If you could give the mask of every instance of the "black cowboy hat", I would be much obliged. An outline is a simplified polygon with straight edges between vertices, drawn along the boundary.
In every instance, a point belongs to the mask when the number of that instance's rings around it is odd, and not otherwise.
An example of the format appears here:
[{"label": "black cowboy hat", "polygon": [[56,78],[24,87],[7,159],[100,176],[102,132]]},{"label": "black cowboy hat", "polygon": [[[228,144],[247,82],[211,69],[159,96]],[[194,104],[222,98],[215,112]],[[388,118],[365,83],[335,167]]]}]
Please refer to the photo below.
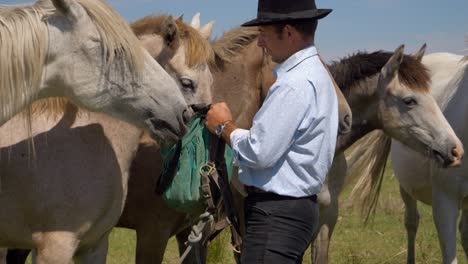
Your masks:
[{"label": "black cowboy hat", "polygon": [[258,11],[257,18],[243,24],[244,27],[264,25],[281,23],[285,23],[298,20],[319,19],[323,18],[329,14],[333,9],[317,9],[316,7],[315,0],[293,0],[289,1],[281,0],[259,0],[258,5]]}]

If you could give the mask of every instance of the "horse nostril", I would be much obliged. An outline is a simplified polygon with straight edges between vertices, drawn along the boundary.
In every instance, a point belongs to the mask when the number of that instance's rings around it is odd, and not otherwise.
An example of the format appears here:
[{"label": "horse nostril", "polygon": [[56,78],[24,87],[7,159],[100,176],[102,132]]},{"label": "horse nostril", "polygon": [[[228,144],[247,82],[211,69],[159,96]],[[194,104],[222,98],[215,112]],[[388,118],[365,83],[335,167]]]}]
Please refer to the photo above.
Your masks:
[{"label": "horse nostril", "polygon": [[351,127],[352,123],[351,125],[352,122],[351,117],[348,113],[344,118],[344,120],[347,126],[350,127]]},{"label": "horse nostril", "polygon": [[341,135],[349,133],[351,131],[352,121],[351,116],[348,114],[345,115],[347,116],[344,116],[343,120],[344,121],[339,123],[339,134],[341,134]]},{"label": "horse nostril", "polygon": [[458,147],[454,147],[452,150],[452,155],[453,155],[455,159],[459,159],[461,160],[463,156],[463,154],[464,154],[462,149],[457,146]]},{"label": "horse nostril", "polygon": [[194,114],[193,110],[189,107],[190,108],[186,108],[183,112],[183,115],[182,113],[184,123],[189,123],[192,118],[193,114]]},{"label": "horse nostril", "polygon": [[452,149],[451,153],[453,157],[452,163],[447,166],[450,167],[456,167],[461,165],[462,161],[461,161],[463,157],[463,148],[461,148],[457,146]]}]

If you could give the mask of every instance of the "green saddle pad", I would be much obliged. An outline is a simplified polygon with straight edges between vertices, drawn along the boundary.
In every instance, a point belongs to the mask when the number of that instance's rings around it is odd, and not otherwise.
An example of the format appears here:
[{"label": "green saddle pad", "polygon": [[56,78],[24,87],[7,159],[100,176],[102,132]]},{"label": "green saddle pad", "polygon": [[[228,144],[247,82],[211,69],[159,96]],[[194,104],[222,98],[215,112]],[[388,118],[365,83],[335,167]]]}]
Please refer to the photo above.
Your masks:
[{"label": "green saddle pad", "polygon": [[[177,144],[166,144],[161,146],[160,151],[164,161],[164,170],[160,177],[173,177],[172,181],[168,184],[162,195],[164,200],[168,206],[182,212],[193,214],[198,214],[206,210],[206,205],[201,188],[201,176],[198,170],[209,160],[210,138],[210,132],[202,123],[202,119],[199,115],[195,115],[190,124],[190,129],[188,134],[182,139],[180,152],[180,156],[174,176],[168,174],[170,164],[176,152]],[[231,148],[226,143],[225,156],[224,154],[227,167],[229,181],[230,181],[233,167],[233,153]]]}]

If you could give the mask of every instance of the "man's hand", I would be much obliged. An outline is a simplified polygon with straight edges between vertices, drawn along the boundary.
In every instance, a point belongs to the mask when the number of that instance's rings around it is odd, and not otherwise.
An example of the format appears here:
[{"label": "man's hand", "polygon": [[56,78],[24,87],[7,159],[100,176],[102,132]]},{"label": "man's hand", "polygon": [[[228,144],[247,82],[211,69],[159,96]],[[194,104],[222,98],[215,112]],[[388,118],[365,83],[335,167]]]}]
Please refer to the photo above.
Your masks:
[{"label": "man's hand", "polygon": [[222,102],[223,103],[212,104],[210,110],[207,112],[205,125],[211,133],[215,133],[216,128],[218,125],[223,123],[227,121],[231,121],[232,123],[232,116],[231,112],[226,103]]}]

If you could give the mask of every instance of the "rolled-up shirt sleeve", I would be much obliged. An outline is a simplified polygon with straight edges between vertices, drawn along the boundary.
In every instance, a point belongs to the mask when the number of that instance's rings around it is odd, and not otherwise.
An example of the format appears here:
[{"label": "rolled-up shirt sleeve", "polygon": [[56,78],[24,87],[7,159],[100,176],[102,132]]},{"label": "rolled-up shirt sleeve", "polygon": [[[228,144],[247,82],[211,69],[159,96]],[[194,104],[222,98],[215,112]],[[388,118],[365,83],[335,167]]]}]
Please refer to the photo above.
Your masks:
[{"label": "rolled-up shirt sleeve", "polygon": [[252,126],[250,130],[236,129],[230,136],[232,148],[235,154],[234,162],[238,166],[243,166],[251,168],[268,168],[273,166],[288,150],[294,142],[295,135],[300,132],[300,127],[302,122],[311,122],[311,120],[303,120],[307,112],[311,110],[311,102],[314,102],[314,92],[283,85],[280,87],[272,87],[275,91],[269,94],[259,112],[255,115]]}]

